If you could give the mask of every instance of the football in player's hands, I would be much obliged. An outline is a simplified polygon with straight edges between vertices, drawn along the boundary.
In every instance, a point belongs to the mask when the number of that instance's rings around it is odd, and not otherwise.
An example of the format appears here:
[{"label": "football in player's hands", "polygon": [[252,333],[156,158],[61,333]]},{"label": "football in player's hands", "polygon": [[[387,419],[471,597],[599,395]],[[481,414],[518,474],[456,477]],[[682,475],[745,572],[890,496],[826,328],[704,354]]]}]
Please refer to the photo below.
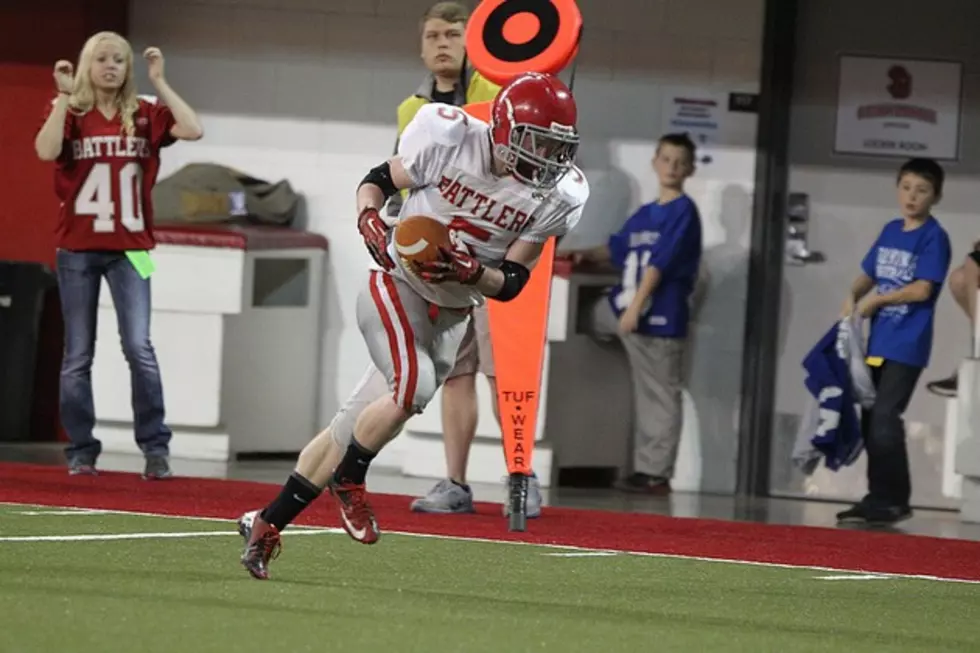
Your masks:
[{"label": "football in player's hands", "polygon": [[409,268],[418,270],[418,266],[445,260],[441,253],[441,248],[451,246],[451,240],[448,228],[436,219],[422,215],[415,215],[400,219],[395,226],[394,237],[395,248],[399,255]]}]

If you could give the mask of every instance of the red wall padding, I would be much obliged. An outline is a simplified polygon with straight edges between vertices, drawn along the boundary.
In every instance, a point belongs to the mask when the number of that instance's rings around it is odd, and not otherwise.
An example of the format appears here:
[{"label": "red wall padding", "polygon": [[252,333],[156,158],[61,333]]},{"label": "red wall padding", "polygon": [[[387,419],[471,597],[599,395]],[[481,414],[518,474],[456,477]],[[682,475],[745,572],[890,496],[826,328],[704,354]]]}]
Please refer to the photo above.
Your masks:
[{"label": "red wall padding", "polygon": [[[54,266],[54,233],[57,205],[53,192],[51,165],[38,161],[33,151],[33,139],[40,122],[44,103],[51,99],[53,91],[52,68],[57,59],[67,59],[75,63],[82,45],[91,34],[103,30],[114,30],[126,36],[128,29],[128,0],[20,0],[0,3],[0,21],[4,35],[0,42],[0,259],[42,262]],[[62,325],[57,290],[48,294],[42,321],[35,387],[32,427],[32,437],[36,440],[64,439],[58,419],[58,380],[61,358]]]}]

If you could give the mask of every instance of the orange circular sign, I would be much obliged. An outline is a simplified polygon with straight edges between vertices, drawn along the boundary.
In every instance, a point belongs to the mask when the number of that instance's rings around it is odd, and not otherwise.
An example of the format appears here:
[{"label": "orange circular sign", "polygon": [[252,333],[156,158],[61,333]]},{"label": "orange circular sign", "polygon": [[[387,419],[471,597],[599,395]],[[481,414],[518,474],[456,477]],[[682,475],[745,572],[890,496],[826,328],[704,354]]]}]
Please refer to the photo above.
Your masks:
[{"label": "orange circular sign", "polygon": [[482,0],[469,20],[466,33],[467,56],[471,63],[485,78],[499,85],[505,84],[515,76],[528,72],[557,74],[577,55],[583,18],[575,0]]}]

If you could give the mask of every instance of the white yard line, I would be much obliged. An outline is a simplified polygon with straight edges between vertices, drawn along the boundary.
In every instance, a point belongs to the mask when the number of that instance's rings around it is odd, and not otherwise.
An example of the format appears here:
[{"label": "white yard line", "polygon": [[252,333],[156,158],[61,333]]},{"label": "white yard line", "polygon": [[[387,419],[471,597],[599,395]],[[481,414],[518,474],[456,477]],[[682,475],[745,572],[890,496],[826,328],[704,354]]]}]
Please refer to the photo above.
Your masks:
[{"label": "white yard line", "polygon": [[[7,542],[77,542],[131,540],[160,539],[183,539],[219,536],[239,536],[238,531],[193,531],[189,532],[148,532],[70,535],[18,536],[0,537],[0,543]],[[315,530],[288,530],[283,535],[295,536],[304,535],[316,535],[342,533],[343,529],[319,529]]]},{"label": "white yard line", "polygon": [[15,511],[10,514],[26,516],[89,516],[96,515],[107,514],[111,511],[101,510],[73,509],[68,510],[37,510]]},{"label": "white yard line", "polygon": [[99,534],[63,535],[24,536],[16,536],[0,537],[0,542],[13,543],[62,542],[82,542],[150,539],[180,539],[202,537],[237,535],[236,531],[202,531],[198,532],[171,532],[149,533],[121,533]]},{"label": "white yard line", "polygon": [[[16,511],[11,514],[39,516],[56,515],[60,514],[69,515],[111,515],[111,514],[164,519],[171,519],[201,521],[220,523],[236,523],[235,519],[208,517],[176,515],[168,514],[106,509],[68,508],[55,507],[51,510],[38,510]],[[325,527],[299,525],[292,525],[289,530],[341,530]],[[14,506],[36,508],[44,508],[44,506],[29,504],[22,504],[6,502],[0,502],[0,506]]]},{"label": "white yard line", "polygon": [[851,574],[849,575],[835,575],[815,576],[814,579],[832,581],[855,581],[878,580],[888,580],[891,578],[887,575],[875,574]]},{"label": "white yard line", "polygon": [[[949,583],[974,584],[980,585],[980,580],[951,578],[922,574],[907,574],[878,572],[865,569],[751,561],[737,559],[708,557],[690,555],[582,547],[571,545],[550,544],[488,538],[480,538],[393,531],[382,531],[383,535],[397,535],[418,538],[428,538],[444,540],[528,546],[572,552],[582,552],[594,554],[625,555],[739,565],[768,568],[805,570],[825,572],[868,574],[883,578],[921,580]],[[200,520],[214,522],[235,523],[233,519],[198,517],[188,517],[144,512],[107,510],[106,513],[159,518]],[[303,531],[320,532],[342,532],[343,529],[316,527],[291,526],[285,533]],[[28,508],[38,508],[44,506],[0,502],[0,504]],[[6,541],[0,537],[0,542]]]}]

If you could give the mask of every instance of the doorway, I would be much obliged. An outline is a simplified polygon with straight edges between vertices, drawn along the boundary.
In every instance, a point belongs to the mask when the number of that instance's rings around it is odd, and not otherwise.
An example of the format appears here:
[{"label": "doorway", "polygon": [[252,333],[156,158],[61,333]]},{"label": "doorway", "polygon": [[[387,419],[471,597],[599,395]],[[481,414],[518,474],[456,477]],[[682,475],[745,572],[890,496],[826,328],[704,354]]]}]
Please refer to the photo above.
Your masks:
[{"label": "doorway", "polygon": [[[980,48],[976,48],[974,26],[980,23],[980,2],[941,0],[924,5],[914,0],[798,0],[787,164],[786,205],[793,217],[785,226],[796,232],[798,249],[783,258],[768,480],[770,495],[857,501],[866,491],[864,455],[853,465],[835,473],[821,465],[811,474],[805,474],[792,464],[793,445],[808,400],[801,360],[834,323],[861,261],[885,223],[896,216],[895,173],[903,161],[915,152],[880,150],[870,154],[867,139],[856,144],[838,124],[838,100],[841,84],[842,56],[846,56],[843,95],[852,96],[847,89],[856,67],[865,65],[869,98],[880,92],[887,100],[888,72],[896,61],[929,59],[961,64],[962,76],[959,128],[955,133],[955,155],[943,161],[947,176],[945,199],[935,212],[953,242],[953,268],[964,258],[967,246],[978,237],[976,208],[969,203],[980,192],[980,135],[974,127],[980,126]],[[948,491],[951,468],[944,458],[946,425],[951,401],[928,393],[926,383],[951,375],[960,359],[969,353],[969,324],[944,287],[937,310],[935,335],[930,365],[923,374],[905,417],[915,506],[948,508],[956,506],[956,497]],[[956,101],[912,95],[904,104],[935,105],[941,113]],[[873,88],[877,67],[883,71],[882,90]]]}]

